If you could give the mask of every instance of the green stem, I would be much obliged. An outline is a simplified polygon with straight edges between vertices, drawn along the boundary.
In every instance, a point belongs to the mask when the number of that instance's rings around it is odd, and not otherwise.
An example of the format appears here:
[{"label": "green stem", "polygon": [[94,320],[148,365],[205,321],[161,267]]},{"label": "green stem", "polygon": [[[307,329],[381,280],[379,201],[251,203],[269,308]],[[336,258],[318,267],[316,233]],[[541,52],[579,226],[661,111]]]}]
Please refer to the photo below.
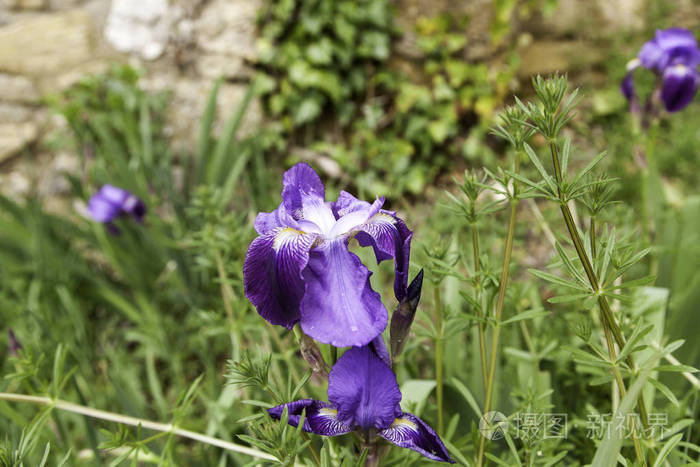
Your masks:
[{"label": "green stem", "polygon": [[444,433],[443,404],[443,330],[442,313],[440,295],[440,285],[439,283],[434,286],[434,298],[436,313],[436,335],[435,339],[436,353],[435,369],[436,379],[437,410],[438,428],[438,434],[442,435]]},{"label": "green stem", "polygon": [[[482,379],[484,387],[484,395],[487,390],[486,386],[487,376],[486,347],[485,341],[484,318],[485,311],[483,308],[479,311],[478,332]],[[474,261],[474,270],[476,281],[475,285],[476,301],[481,304],[481,284],[479,276],[480,268],[479,251],[478,230],[475,222],[472,226],[472,242]]]},{"label": "green stem", "polygon": [[592,216],[590,222],[590,230],[589,235],[590,233],[591,251],[591,262],[594,263],[597,255],[596,250],[596,227],[595,216]]},{"label": "green stem", "polygon": [[229,283],[221,256],[217,249],[215,257],[220,285],[220,289],[226,314],[229,322],[229,331],[231,343],[233,360],[236,361],[239,359],[239,346],[237,343],[236,329],[232,303],[235,298],[234,293]]},{"label": "green stem", "polygon": [[[490,362],[487,375],[485,399],[483,414],[488,413],[491,409],[498,344],[500,333],[500,325],[509,275],[512,250],[518,201],[517,185],[513,179],[513,195],[510,201],[510,210],[508,228],[504,250],[503,262],[495,311],[495,320],[493,334],[491,342]],[[480,439],[477,458],[477,467],[483,466],[486,443],[486,437],[481,435]],[[520,154],[517,149],[514,154],[514,172],[517,173],[519,168]]]},{"label": "green stem", "polygon": [[[490,352],[490,359],[486,387],[486,393],[483,414],[488,413],[491,409],[498,344],[501,328],[500,324],[505,297],[509,273],[514,233],[516,209],[518,204],[517,198],[513,198],[510,204],[510,214],[504,254],[503,267],[500,280],[498,294],[495,311],[495,321]],[[486,436],[481,436],[479,446],[477,464],[480,467],[483,465],[486,440]]]},{"label": "green stem", "polygon": [[47,397],[8,393],[0,393],[0,400],[31,403],[49,406],[56,409],[116,423],[144,428],[155,431],[171,433],[177,436],[190,439],[231,451],[262,459],[275,461],[276,457],[256,449],[240,445],[192,431],[179,428],[173,424],[166,424],[100,410],[57,399]]},{"label": "green stem", "polygon": [[[619,326],[616,321],[606,297],[602,294],[597,276],[583,244],[574,220],[563,193],[560,191],[563,180],[559,159],[558,151],[555,141],[550,141],[549,143],[557,184],[560,208],[569,234],[593,291],[598,295],[598,301],[601,312],[601,317],[610,359],[613,364],[613,371],[620,393],[623,397],[626,392],[623,381],[616,364],[617,358],[613,340],[613,336],[620,348],[626,345]],[[639,395],[638,402],[640,417],[645,428],[649,427],[646,410],[642,394]],[[646,466],[646,461],[636,436],[634,436],[633,440],[639,461]],[[632,357],[628,356],[626,360],[632,372],[636,371]]]}]

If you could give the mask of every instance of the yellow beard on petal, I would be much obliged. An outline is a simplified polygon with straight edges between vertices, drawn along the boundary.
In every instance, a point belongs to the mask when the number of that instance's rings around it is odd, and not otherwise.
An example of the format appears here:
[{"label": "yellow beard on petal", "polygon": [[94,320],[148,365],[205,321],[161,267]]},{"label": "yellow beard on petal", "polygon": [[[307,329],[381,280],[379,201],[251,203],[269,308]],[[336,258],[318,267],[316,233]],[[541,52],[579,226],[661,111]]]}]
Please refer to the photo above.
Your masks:
[{"label": "yellow beard on petal", "polygon": [[289,227],[282,229],[279,233],[278,232],[275,236],[273,244],[273,250],[277,251],[286,243],[293,240],[300,235],[303,235],[305,232]]},{"label": "yellow beard on petal", "polygon": [[395,418],[394,423],[393,421],[392,427],[397,428],[408,428],[414,431],[418,431],[418,427],[415,423],[408,419],[402,418]]}]

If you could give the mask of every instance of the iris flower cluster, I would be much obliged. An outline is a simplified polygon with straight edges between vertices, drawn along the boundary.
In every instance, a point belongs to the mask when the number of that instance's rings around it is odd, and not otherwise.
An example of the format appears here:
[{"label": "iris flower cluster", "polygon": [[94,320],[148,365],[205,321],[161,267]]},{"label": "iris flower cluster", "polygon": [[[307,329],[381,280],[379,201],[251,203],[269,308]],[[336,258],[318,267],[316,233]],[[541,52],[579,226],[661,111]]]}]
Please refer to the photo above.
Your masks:
[{"label": "iris flower cluster", "polygon": [[368,439],[377,435],[398,446],[414,450],[433,460],[452,462],[444,445],[434,430],[416,416],[402,411],[400,406],[401,394],[382,335],[389,318],[380,296],[370,285],[371,272],[348,247],[349,239],[356,238],[360,246],[373,248],[377,263],[393,258],[395,266],[394,294],[401,305],[415,309],[417,302],[416,292],[407,286],[412,233],[394,211],[383,210],[384,197],[371,203],[360,200],[343,190],[335,202],[326,202],[324,186],[316,172],[307,164],[299,163],[285,173],[283,179],[282,201],[275,211],[258,214],[254,225],[259,236],[249,246],[244,265],[244,292],[262,317],[271,323],[291,329],[298,324],[305,334],[321,342],[338,347],[349,347],[330,370],[328,385],[328,402],[307,399],[291,402],[269,409],[269,414],[278,420],[286,408],[289,424],[297,426],[304,411],[305,417],[302,430],[325,436],[338,436],[358,430]]},{"label": "iris flower cluster", "polygon": [[138,222],[142,221],[146,213],[146,208],[142,200],[126,190],[112,185],[106,184],[88,200],[88,212],[91,218],[97,222],[104,223],[112,233],[117,234],[119,231],[114,224],[114,220],[120,217],[130,217]]},{"label": "iris flower cluster", "polygon": [[659,79],[658,92],[666,110],[670,112],[676,112],[686,107],[692,100],[696,93],[700,79],[697,68],[700,63],[700,53],[696,39],[690,31],[679,28],[671,28],[663,30],[657,30],[654,38],[643,45],[636,58],[629,62],[627,66],[627,73],[621,85],[621,90],[625,97],[630,101],[631,109],[636,112],[640,110],[633,79],[633,73],[636,68],[643,67],[654,72]]}]

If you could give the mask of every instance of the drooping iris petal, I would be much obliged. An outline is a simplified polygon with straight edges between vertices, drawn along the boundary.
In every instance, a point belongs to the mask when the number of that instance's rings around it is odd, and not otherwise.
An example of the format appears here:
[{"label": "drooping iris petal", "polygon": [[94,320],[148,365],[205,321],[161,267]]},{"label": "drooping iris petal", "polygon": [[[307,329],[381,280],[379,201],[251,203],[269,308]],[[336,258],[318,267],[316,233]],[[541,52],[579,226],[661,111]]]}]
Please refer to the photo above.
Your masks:
[{"label": "drooping iris petal", "polygon": [[443,443],[435,431],[428,425],[416,416],[408,413],[405,413],[394,420],[391,426],[379,432],[379,435],[397,446],[413,450],[432,460],[454,463],[451,459],[448,452]]},{"label": "drooping iris petal", "polygon": [[664,103],[666,109],[670,112],[675,112],[680,110],[687,106],[692,100],[697,90],[699,80],[698,71],[694,68],[690,68],[684,65],[676,65],[666,69],[663,75],[661,90],[661,98]]},{"label": "drooping iris petal", "polygon": [[621,84],[621,91],[628,101],[636,101],[637,99],[634,84],[633,73],[634,75],[634,70],[638,68],[642,63],[639,58],[636,58],[628,62],[626,66],[627,72]]},{"label": "drooping iris petal", "polygon": [[300,320],[299,306],[304,294],[304,285],[302,281],[302,273],[309,260],[309,252],[315,240],[315,235],[306,233],[290,228],[276,228],[252,241],[247,253],[243,268],[245,295],[253,304],[261,316],[271,323],[284,326],[290,329]]},{"label": "drooping iris petal", "polygon": [[319,341],[338,347],[366,345],[386,328],[388,320],[388,313],[382,302],[379,294],[372,290],[369,279],[372,273],[365,267],[357,256],[349,251],[345,240],[339,239],[321,244],[310,252],[307,266],[303,273],[305,292],[300,306],[301,312],[301,325],[303,332]]},{"label": "drooping iris petal", "polygon": [[293,426],[298,426],[303,411],[305,410],[305,420],[302,429],[305,431],[324,436],[336,436],[348,433],[352,431],[352,429],[338,420],[337,416],[337,412],[329,403],[310,399],[306,399],[288,403],[268,409],[268,413],[275,419],[280,419],[282,415],[284,408],[287,407],[288,417],[288,423]]},{"label": "drooping iris petal", "polygon": [[[396,298],[400,301],[405,298],[409,271],[410,247],[412,233],[401,219],[397,217],[395,212],[379,209],[363,223],[355,227],[358,231],[356,238],[361,246],[372,246],[378,263],[385,260],[395,258],[395,276],[394,287]],[[371,212],[369,203],[357,199],[349,193],[342,191],[334,207],[336,215],[349,217],[367,211]]]},{"label": "drooping iris petal", "polygon": [[382,430],[390,426],[394,420],[401,399],[401,395],[396,378],[390,367],[379,358],[369,347],[354,347],[346,351],[333,367],[329,375],[328,394],[329,401],[338,411],[338,419],[344,424],[351,427],[358,426],[365,430],[372,428]]}]

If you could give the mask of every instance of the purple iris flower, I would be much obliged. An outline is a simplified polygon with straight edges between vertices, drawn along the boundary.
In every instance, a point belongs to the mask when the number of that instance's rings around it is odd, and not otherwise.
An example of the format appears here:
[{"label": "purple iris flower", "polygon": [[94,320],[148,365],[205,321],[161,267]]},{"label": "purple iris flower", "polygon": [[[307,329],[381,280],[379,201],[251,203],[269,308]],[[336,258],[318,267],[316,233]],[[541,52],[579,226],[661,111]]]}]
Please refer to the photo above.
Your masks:
[{"label": "purple iris flower", "polygon": [[306,163],[299,163],[285,173],[283,179],[282,202],[274,212],[259,213],[255,221],[255,229],[259,235],[250,245],[244,264],[244,283],[246,296],[254,305],[261,316],[271,323],[290,328],[299,322],[304,333],[321,342],[340,347],[366,345],[380,334],[387,325],[388,313],[378,293],[372,290],[369,279],[372,274],[356,255],[348,251],[348,241],[354,236],[361,246],[372,246],[378,262],[395,258],[395,294],[400,301],[407,293],[408,265],[412,233],[394,212],[381,209],[384,199],[378,199],[371,204],[342,191],[336,202],[326,202],[324,186],[315,171]]},{"label": "purple iris flower", "polygon": [[664,30],[657,30],[654,38],[643,45],[636,59],[629,62],[627,66],[627,73],[621,85],[621,91],[630,102],[634,111],[639,109],[632,75],[634,70],[641,66],[655,72],[661,78],[661,91],[660,96],[667,111],[674,112],[681,110],[691,102],[697,90],[700,79],[697,68],[700,63],[700,52],[696,39],[690,31],[679,28],[672,28]]},{"label": "purple iris flower", "polygon": [[88,212],[92,219],[98,222],[105,223],[113,232],[117,233],[118,231],[112,223],[117,217],[124,216],[129,216],[141,223],[146,212],[145,204],[137,197],[128,191],[108,184],[101,187],[101,189],[92,196],[88,202]]},{"label": "purple iris flower", "polygon": [[367,434],[374,429],[378,435],[397,446],[413,450],[432,460],[452,463],[449,453],[437,434],[430,426],[414,415],[402,411],[399,404],[402,397],[396,378],[390,367],[371,350],[369,346],[351,348],[345,352],[333,367],[329,375],[328,390],[329,403],[310,399],[299,400],[268,409],[268,413],[275,419],[281,418],[284,408],[287,408],[289,425],[297,426],[304,410],[306,415],[302,430],[324,436],[337,436],[359,430]]}]

